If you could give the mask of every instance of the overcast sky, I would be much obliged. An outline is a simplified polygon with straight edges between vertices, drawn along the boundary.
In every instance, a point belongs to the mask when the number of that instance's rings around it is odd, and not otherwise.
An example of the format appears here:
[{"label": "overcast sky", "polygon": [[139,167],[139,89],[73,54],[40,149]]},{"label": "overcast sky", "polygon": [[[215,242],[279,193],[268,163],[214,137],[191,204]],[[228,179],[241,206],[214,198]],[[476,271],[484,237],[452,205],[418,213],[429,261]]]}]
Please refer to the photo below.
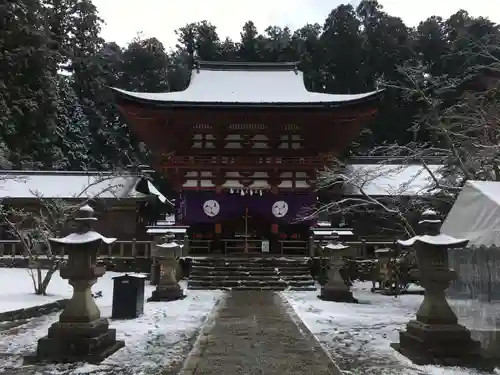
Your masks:
[{"label": "overcast sky", "polygon": [[[347,1],[330,0],[183,0],[92,0],[106,24],[103,28],[103,37],[108,41],[114,41],[124,46],[140,32],[145,37],[156,37],[168,47],[173,47],[176,43],[175,30],[191,22],[207,20],[216,26],[221,40],[227,36],[238,41],[242,25],[248,20],[253,20],[261,32],[270,25],[288,26],[293,29],[300,27],[307,23],[323,23],[329,12],[338,5]],[[413,26],[432,15],[438,15],[445,18],[461,9],[467,10],[471,15],[489,17],[492,21],[500,23],[500,0],[378,0],[389,14],[402,18],[407,25]],[[355,4],[359,1],[351,1]]]}]

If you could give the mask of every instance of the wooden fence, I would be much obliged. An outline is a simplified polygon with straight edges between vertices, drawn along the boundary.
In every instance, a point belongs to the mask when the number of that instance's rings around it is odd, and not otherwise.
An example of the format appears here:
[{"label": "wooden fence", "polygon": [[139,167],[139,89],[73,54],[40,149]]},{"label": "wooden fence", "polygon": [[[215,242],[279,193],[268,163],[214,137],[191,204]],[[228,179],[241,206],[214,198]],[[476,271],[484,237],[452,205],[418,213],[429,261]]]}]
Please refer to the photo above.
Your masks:
[{"label": "wooden fence", "polygon": [[[98,254],[99,257],[106,257],[110,258],[114,257],[125,258],[150,258],[152,243],[151,241],[129,241],[119,240],[109,245],[103,245]],[[27,257],[19,240],[0,240],[0,257]],[[288,241],[284,244],[285,240],[280,242],[281,250],[280,255],[293,253],[308,256],[307,245],[307,241]],[[367,245],[388,246],[393,245],[393,242],[386,242],[382,241],[378,242],[356,241],[345,242],[345,244],[351,246],[356,256],[366,256],[366,251],[365,249]],[[200,240],[190,240],[189,254],[182,252],[181,256],[198,255],[211,255],[211,250],[209,244],[210,241],[205,240],[201,247]],[[59,256],[64,257],[66,254],[64,247],[57,246],[52,249]],[[292,246],[294,251],[288,251],[285,246]]]},{"label": "wooden fence", "polygon": [[[102,246],[98,254],[99,257],[110,258],[114,257],[125,258],[149,258],[151,254],[151,246],[152,242],[148,241],[133,241],[116,241],[109,245]],[[0,240],[0,257],[25,257],[26,255],[22,246],[19,240]],[[63,258],[66,254],[64,247],[60,246],[55,246],[52,250],[59,256]]]}]

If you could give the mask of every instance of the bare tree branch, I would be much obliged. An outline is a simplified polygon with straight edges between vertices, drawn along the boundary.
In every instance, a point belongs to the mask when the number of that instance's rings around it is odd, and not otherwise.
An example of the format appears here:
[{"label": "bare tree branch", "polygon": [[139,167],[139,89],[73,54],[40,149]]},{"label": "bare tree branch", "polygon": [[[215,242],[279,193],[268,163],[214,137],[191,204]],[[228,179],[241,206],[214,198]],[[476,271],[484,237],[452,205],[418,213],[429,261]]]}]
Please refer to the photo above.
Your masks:
[{"label": "bare tree branch", "polygon": [[[98,175],[91,175],[87,184],[70,199],[44,197],[40,191],[30,191],[38,203],[37,211],[28,208],[7,206],[0,203],[0,217],[6,225],[11,234],[19,240],[24,254],[29,259],[29,267],[28,272],[32,280],[36,294],[45,294],[52,276],[59,268],[62,259],[54,253],[49,238],[60,235],[67,227],[69,221],[81,206],[110,193],[111,197],[119,198],[117,191],[124,188],[124,174],[102,174]],[[46,273],[42,273],[45,267]]]}]

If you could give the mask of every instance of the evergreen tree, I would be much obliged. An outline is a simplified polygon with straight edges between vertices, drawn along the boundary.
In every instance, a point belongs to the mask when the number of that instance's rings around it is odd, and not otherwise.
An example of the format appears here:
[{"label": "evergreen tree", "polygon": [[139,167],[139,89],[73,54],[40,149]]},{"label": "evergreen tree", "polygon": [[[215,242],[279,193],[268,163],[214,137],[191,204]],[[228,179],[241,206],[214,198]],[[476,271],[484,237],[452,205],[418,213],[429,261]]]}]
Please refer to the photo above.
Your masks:
[{"label": "evergreen tree", "polygon": [[[306,87],[313,91],[344,94],[364,92],[376,89],[381,78],[400,86],[406,81],[399,68],[403,65],[424,69],[432,77],[448,76],[463,80],[465,73],[469,78],[482,73],[473,69],[485,61],[479,53],[473,54],[484,39],[499,35],[498,26],[484,18],[472,16],[460,10],[445,20],[435,16],[424,20],[414,29],[407,27],[402,20],[387,13],[376,0],[362,0],[355,10],[351,5],[339,5],[329,13],[323,25],[309,24],[295,30],[272,24],[260,33],[251,19],[243,25],[239,40],[221,39],[210,20],[191,23],[177,30],[178,44],[168,51],[156,38],[137,38],[123,48],[101,37],[102,22],[91,0],[0,0],[0,130],[0,165],[17,167],[75,169],[108,169],[147,161],[147,155],[117,111],[110,86],[117,86],[128,90],[157,92],[184,90],[189,81],[193,60],[265,62],[298,61],[304,73]],[[388,142],[434,142],[425,131],[411,132],[413,118],[423,109],[418,98],[403,98],[400,91],[388,89],[380,106],[379,116],[352,151],[364,153],[376,146]],[[455,92],[458,98],[463,92]]]},{"label": "evergreen tree", "polygon": [[58,59],[58,50],[53,48],[53,41],[45,28],[45,14],[41,3],[37,0],[23,0],[21,5],[17,2],[5,1],[0,2],[1,25],[0,36],[0,139],[6,148],[10,150],[10,157],[15,167],[39,167],[52,164],[53,152],[52,145],[54,140],[57,123],[56,119],[57,97],[56,80],[51,69],[54,61]]}]

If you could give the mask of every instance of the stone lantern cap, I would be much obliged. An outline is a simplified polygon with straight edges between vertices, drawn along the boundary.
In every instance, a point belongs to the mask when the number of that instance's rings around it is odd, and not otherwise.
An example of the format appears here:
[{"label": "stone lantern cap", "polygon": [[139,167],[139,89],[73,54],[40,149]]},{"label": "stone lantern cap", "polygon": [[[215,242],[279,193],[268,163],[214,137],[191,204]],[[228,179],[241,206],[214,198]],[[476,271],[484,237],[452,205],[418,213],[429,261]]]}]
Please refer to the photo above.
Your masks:
[{"label": "stone lantern cap", "polygon": [[106,244],[110,244],[116,241],[116,238],[108,238],[97,232],[92,229],[92,223],[98,219],[94,215],[94,209],[88,205],[83,205],[77,212],[74,220],[78,223],[78,227],[77,231],[62,238],[49,238],[49,241],[60,244],[72,244],[76,245],[81,244],[87,244],[101,241]]},{"label": "stone lantern cap", "polygon": [[74,220],[78,222],[87,221],[97,221],[97,218],[94,216],[95,212],[93,208],[89,205],[87,204],[83,206],[77,211],[76,216]]},{"label": "stone lantern cap", "polygon": [[183,246],[175,242],[171,242],[169,243],[164,243],[156,245],[157,247],[162,248],[166,248],[164,249],[171,248],[179,248]]},{"label": "stone lantern cap", "polygon": [[374,253],[379,254],[385,254],[393,252],[393,251],[395,251],[390,248],[379,248],[381,249],[376,249],[374,252]]},{"label": "stone lantern cap", "polygon": [[155,245],[160,248],[167,249],[182,248],[183,246],[174,241],[175,237],[175,235],[171,232],[167,232],[163,238],[163,242],[159,244]]},{"label": "stone lantern cap", "polygon": [[339,242],[331,242],[324,246],[323,247],[322,245],[323,249],[332,250],[343,250],[349,248],[349,246],[347,246]]},{"label": "stone lantern cap", "polygon": [[404,247],[410,247],[418,242],[430,245],[451,248],[460,248],[466,246],[469,240],[465,239],[457,238],[444,234],[440,233],[441,220],[438,217],[437,213],[432,210],[427,210],[422,213],[421,219],[418,223],[422,230],[422,235],[415,236],[407,240],[398,240],[397,243]]}]

